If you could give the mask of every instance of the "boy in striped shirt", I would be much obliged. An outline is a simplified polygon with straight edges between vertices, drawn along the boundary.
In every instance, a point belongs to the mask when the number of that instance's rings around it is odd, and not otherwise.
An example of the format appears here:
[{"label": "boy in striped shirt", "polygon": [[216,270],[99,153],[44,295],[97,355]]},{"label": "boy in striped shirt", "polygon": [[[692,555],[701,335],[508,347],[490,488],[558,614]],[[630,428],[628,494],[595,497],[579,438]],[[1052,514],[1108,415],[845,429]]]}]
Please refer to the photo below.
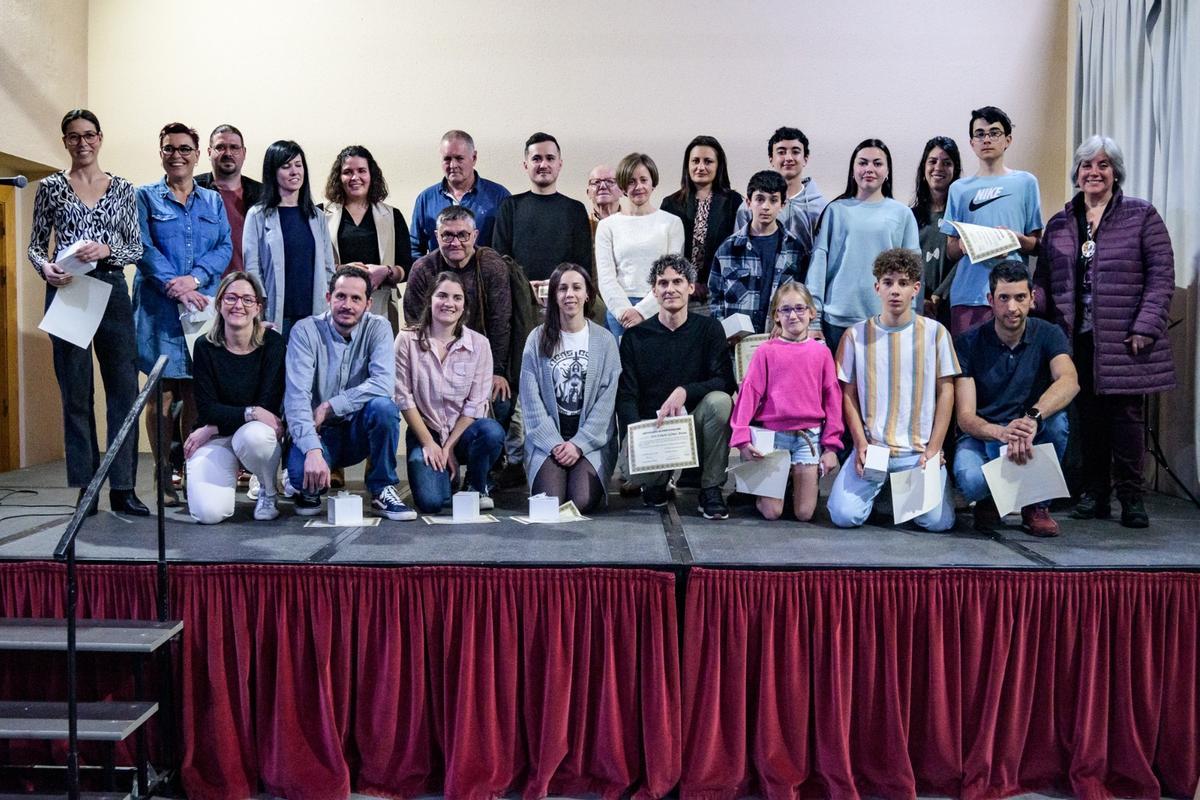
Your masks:
[{"label": "boy in striped shirt", "polygon": [[[888,473],[923,467],[929,459],[942,459],[942,446],[949,427],[954,403],[953,378],[961,372],[949,332],[935,320],[914,314],[913,301],[920,291],[921,259],[915,251],[897,248],[884,251],[874,261],[875,290],[882,300],[882,313],[848,328],[840,344],[836,360],[838,376],[843,388],[843,410],[846,426],[853,439],[853,451],[835,479],[828,501],[829,516],[837,527],[859,527],[867,520],[884,481],[863,476],[868,444],[889,447]],[[944,494],[939,506],[913,520],[918,526],[933,531],[949,530],[956,521],[950,495],[946,490],[947,472],[943,463],[940,471]]]}]

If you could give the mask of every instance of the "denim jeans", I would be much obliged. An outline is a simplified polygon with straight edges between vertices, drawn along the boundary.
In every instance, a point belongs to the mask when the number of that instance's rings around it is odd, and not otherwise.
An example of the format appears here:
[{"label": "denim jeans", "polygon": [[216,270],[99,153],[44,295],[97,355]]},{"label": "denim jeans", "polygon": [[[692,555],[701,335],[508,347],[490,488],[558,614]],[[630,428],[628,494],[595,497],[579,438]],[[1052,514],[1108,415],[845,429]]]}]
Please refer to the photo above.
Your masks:
[{"label": "denim jeans", "polygon": [[[981,469],[985,463],[998,457],[1001,443],[994,440],[984,441],[963,433],[957,440],[954,463],[954,475],[957,486],[968,501],[975,502],[990,496],[990,491]],[[1048,417],[1034,439],[1034,444],[1052,443],[1061,463],[1066,447],[1068,436],[1068,419],[1064,409]]]},{"label": "denim jeans", "polygon": [[[136,359],[137,352],[132,305],[123,270],[96,270],[89,276],[110,284],[112,290],[91,346],[84,349],[51,335],[54,369],[61,393],[68,487],[83,488],[89,484],[100,464],[94,407],[93,350],[98,361],[106,397],[107,438],[110,445],[139,393]],[[134,425],[112,465],[109,475],[109,488],[120,490],[133,489],[135,484],[139,425]],[[45,303],[48,309],[57,291],[47,283]]]},{"label": "denim jeans", "polygon": [[[843,464],[834,481],[827,503],[827,508],[832,521],[839,528],[859,527],[867,521],[873,508],[874,501],[886,483],[886,479],[876,482],[860,477],[855,466],[856,452],[852,449],[850,455]],[[913,519],[914,524],[931,531],[946,531],[954,526],[955,516],[950,494],[946,489],[947,472],[944,466],[940,468],[943,491],[942,503],[932,510]],[[915,468],[920,458],[920,453],[907,453],[903,455],[889,457],[888,474]]]},{"label": "denim jeans", "polygon": [[[370,458],[370,469],[365,478],[366,487],[372,496],[397,483],[396,456],[399,440],[399,411],[391,398],[377,397],[372,399],[360,410],[349,417],[328,422],[318,429],[325,459],[331,470],[354,465],[366,459]],[[292,443],[287,460],[287,468],[291,485],[299,490],[303,485],[305,453]]]},{"label": "denim jeans", "polygon": [[[625,329],[617,317],[614,316],[611,312],[606,310],[605,319],[606,324],[610,332],[612,333],[619,343]],[[629,302],[634,305],[641,301],[644,297],[629,297]]]},{"label": "denim jeans", "polygon": [[[465,430],[453,449],[458,464],[467,465],[470,488],[483,494],[488,494],[488,473],[500,454],[505,438],[504,430],[496,420],[489,418],[478,418]],[[409,485],[415,505],[420,512],[428,514],[436,513],[450,503],[452,495],[450,470],[435,470],[424,462],[424,449],[410,428],[406,434],[406,462]]]}]

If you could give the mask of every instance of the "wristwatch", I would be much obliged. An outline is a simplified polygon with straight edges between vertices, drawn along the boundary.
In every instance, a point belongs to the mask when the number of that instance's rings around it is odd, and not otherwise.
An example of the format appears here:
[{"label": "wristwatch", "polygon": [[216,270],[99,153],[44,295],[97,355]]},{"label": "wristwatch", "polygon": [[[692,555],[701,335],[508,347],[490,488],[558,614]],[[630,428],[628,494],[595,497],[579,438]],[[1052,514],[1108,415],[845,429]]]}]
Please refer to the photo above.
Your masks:
[{"label": "wristwatch", "polygon": [[1029,418],[1035,421],[1039,426],[1043,423],[1043,419],[1041,411],[1035,406],[1032,406],[1025,410],[1025,417]]}]

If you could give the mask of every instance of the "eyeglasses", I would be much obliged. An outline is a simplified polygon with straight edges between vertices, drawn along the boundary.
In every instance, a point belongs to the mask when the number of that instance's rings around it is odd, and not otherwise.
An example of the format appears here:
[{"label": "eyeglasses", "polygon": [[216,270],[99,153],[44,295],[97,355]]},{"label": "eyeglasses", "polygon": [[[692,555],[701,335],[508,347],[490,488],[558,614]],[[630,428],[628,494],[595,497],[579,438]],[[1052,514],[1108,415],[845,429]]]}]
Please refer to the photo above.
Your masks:
[{"label": "eyeglasses", "polygon": [[605,188],[603,187],[611,188],[616,186],[616,181],[611,179],[596,179],[592,180],[589,180],[587,184],[589,188]]},{"label": "eyeglasses", "polygon": [[461,231],[456,233],[449,231],[443,231],[438,234],[439,241],[445,244],[450,244],[456,241],[464,244],[468,242],[475,231]]},{"label": "eyeglasses", "polygon": [[235,154],[240,152],[244,149],[242,145],[232,144],[219,144],[212,147],[213,150],[218,153],[230,153]]},{"label": "eyeglasses", "polygon": [[974,131],[971,136],[972,140],[979,141],[987,140],[994,141],[1002,139],[1007,135],[1003,129],[994,128],[992,129]]},{"label": "eyeglasses", "polygon": [[89,131],[82,134],[76,133],[67,134],[63,136],[63,141],[70,146],[76,146],[82,141],[91,144],[98,140],[100,134],[96,131]]},{"label": "eyeglasses", "polygon": [[160,148],[162,154],[168,156],[173,155],[177,153],[182,156],[187,157],[196,152],[198,149],[188,145],[179,146],[165,145]]},{"label": "eyeglasses", "polygon": [[240,295],[227,293],[222,296],[222,304],[231,307],[236,306],[239,302],[245,307],[250,308],[258,305],[258,300],[256,296],[252,295]]},{"label": "eyeglasses", "polygon": [[777,313],[786,318],[792,316],[793,314],[802,316],[808,312],[809,308],[803,304],[798,306],[782,306],[777,309]]}]

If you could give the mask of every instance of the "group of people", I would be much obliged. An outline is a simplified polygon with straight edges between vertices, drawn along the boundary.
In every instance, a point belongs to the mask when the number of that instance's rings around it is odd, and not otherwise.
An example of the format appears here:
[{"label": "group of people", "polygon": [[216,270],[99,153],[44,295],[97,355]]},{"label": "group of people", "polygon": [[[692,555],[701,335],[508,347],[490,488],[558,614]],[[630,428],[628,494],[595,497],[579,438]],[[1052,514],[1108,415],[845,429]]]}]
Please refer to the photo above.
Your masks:
[{"label": "group of people", "polygon": [[[807,521],[817,509],[819,475],[836,470],[827,509],[836,526],[863,525],[885,482],[865,465],[869,444],[889,449],[888,472],[947,462],[982,531],[999,523],[979,466],[1000,454],[1021,463],[1046,442],[1062,457],[1067,442],[1066,408],[1078,392],[1086,484],[1073,515],[1108,518],[1115,492],[1126,526],[1149,524],[1142,499],[1143,398],[1175,385],[1165,323],[1174,283],[1170,239],[1154,207],[1121,191],[1126,169],[1117,143],[1097,135],[1079,145],[1071,172],[1079,194],[1044,226],[1036,177],[1005,165],[1014,126],[1002,109],[973,109],[968,132],[979,170],[967,177],[954,139],[934,136],[924,148],[911,207],[894,200],[891,153],[883,141],[866,138],[851,153],[845,191],[828,201],[805,171],[812,150],[802,130],[782,126],[767,141],[769,168],[751,176],[744,197],[731,187],[724,150],[716,138],[699,135],[685,147],[679,189],[655,206],[658,165],[642,152],[590,171],[587,206],[556,189],[564,159],[557,139],[543,132],[528,137],[522,158],[530,189],[517,195],[479,175],[474,140],[463,130],[449,130],[439,142],[444,178],[418,195],[410,221],[390,204],[382,170],[366,147],[345,147],[332,163],[321,205],[313,201],[307,157],[296,141],[276,141],[265,150],[261,184],[242,174],[246,142],[237,127],[221,124],[207,139],[212,172],[196,176],[200,136],[179,122],[158,134],[163,180],[137,188],[98,167],[103,132],[93,112],[73,109],[61,121],[70,167],[41,181],[28,257],[47,284],[47,304],[72,277],[54,262],[70,244],[114,289],[93,344],[105,384],[110,437],[137,394],[137,376],[165,354],[164,404],[148,406],[158,480],[170,481],[170,454],[157,451],[177,430],[186,464],[188,512],[204,523],[232,515],[239,471],[250,472],[256,519],[276,518],[278,491],[294,495],[297,514],[315,514],[343,468],[363,461],[374,513],[398,520],[416,517],[396,488],[401,417],[405,422],[407,481],[417,510],[436,514],[463,483],[478,492],[486,509],[499,463],[522,470],[531,490],[573,500],[585,513],[603,508],[626,427],[639,421],[692,414],[700,453],[699,512],[714,520],[729,516],[723,490],[732,445],[743,459],[762,458],[749,428],[764,427],[790,456],[794,516]],[[86,487],[100,460],[93,413],[91,351],[52,337],[63,406],[69,485]],[[1004,256],[974,264],[959,241],[955,222],[1011,229],[1021,246]],[[137,440],[130,436],[110,472],[110,503],[117,512],[148,514],[134,492]],[[754,352],[739,387],[723,321],[738,313],[769,339]],[[654,506],[667,503],[673,475],[627,475],[623,486]],[[942,504],[914,521],[932,531],[954,525],[953,493],[944,485]],[[1022,509],[1023,526],[1039,536],[1058,532],[1044,504]],[[756,507],[769,520],[782,516],[785,501],[761,496]],[[132,303],[121,270],[136,263]]]}]

